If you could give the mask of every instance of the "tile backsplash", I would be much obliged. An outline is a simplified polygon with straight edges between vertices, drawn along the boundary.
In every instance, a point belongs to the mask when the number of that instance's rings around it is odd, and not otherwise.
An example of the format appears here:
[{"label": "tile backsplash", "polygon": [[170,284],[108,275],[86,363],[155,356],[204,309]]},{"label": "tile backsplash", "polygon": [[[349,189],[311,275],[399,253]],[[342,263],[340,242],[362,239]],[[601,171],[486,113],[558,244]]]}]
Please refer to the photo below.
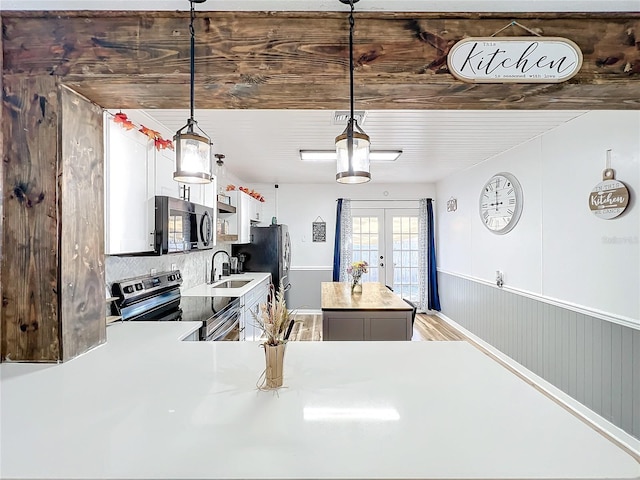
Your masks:
[{"label": "tile backsplash", "polygon": [[110,292],[113,282],[133,277],[149,274],[154,268],[158,273],[170,270],[173,263],[181,273],[183,278],[182,289],[186,289],[205,282],[210,274],[211,262],[214,253],[219,250],[231,251],[230,245],[221,245],[213,249],[201,252],[181,253],[158,256],[105,256],[105,279]]}]

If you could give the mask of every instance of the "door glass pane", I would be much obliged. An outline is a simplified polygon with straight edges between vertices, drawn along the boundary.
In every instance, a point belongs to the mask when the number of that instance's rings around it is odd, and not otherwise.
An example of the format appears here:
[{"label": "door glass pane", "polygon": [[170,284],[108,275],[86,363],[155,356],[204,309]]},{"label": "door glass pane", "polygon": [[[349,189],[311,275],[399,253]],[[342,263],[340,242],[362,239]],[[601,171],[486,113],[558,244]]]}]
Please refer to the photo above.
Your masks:
[{"label": "door glass pane", "polygon": [[[353,211],[353,253],[352,257],[353,261],[363,260],[369,263],[369,273],[363,276],[363,281],[378,282],[391,286],[398,295],[409,300],[418,301],[418,219],[417,210],[397,210],[391,209],[369,210],[364,209],[360,211]],[[384,267],[379,267],[380,263],[384,263]]]},{"label": "door glass pane", "polygon": [[361,216],[353,215],[353,234],[352,243],[353,247],[352,260],[357,261],[364,260],[369,264],[368,272],[362,276],[362,282],[375,282],[380,281],[378,263],[380,239],[378,230],[379,226],[378,218],[374,216]]},{"label": "door glass pane", "polygon": [[404,298],[417,302],[418,300],[418,219],[417,215],[399,215],[393,217],[391,224],[393,229],[392,236],[393,242],[392,246],[393,250],[392,254],[393,262],[391,266],[393,269],[393,289]]}]

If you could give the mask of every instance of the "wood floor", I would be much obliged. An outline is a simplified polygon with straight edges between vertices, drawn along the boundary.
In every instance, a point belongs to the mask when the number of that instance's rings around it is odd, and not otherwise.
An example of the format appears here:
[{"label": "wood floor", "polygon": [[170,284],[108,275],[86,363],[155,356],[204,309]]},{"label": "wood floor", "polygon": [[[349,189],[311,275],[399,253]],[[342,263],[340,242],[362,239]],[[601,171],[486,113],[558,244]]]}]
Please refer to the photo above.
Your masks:
[{"label": "wood floor", "polygon": [[[417,313],[413,330],[413,341],[463,341],[467,339],[463,335],[436,316]],[[298,314],[295,316],[296,322],[291,333],[289,341],[322,341],[322,314]]]}]

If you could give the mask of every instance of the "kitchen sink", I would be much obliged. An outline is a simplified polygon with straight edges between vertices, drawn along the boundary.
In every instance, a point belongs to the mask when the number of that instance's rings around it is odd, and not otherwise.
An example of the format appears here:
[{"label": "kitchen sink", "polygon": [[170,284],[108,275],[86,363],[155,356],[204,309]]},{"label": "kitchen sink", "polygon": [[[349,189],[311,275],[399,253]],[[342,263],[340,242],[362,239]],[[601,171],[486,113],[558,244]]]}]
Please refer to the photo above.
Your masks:
[{"label": "kitchen sink", "polygon": [[239,288],[244,286],[251,282],[253,280],[228,280],[214,285],[214,288]]}]

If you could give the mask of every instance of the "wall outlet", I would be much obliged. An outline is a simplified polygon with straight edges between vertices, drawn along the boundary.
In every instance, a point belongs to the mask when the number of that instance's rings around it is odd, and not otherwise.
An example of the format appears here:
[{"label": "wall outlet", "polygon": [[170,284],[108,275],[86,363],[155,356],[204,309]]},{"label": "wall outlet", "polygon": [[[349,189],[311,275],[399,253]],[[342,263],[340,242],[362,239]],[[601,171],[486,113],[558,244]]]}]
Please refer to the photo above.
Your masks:
[{"label": "wall outlet", "polygon": [[171,271],[173,271],[177,270],[177,265],[174,263],[172,263],[171,266]]},{"label": "wall outlet", "polygon": [[157,269],[155,268],[151,268],[150,271],[150,275],[155,275],[157,273]]},{"label": "wall outlet", "polygon": [[496,272],[496,285],[500,288],[502,288],[504,284],[504,275],[502,271],[498,270]]}]

